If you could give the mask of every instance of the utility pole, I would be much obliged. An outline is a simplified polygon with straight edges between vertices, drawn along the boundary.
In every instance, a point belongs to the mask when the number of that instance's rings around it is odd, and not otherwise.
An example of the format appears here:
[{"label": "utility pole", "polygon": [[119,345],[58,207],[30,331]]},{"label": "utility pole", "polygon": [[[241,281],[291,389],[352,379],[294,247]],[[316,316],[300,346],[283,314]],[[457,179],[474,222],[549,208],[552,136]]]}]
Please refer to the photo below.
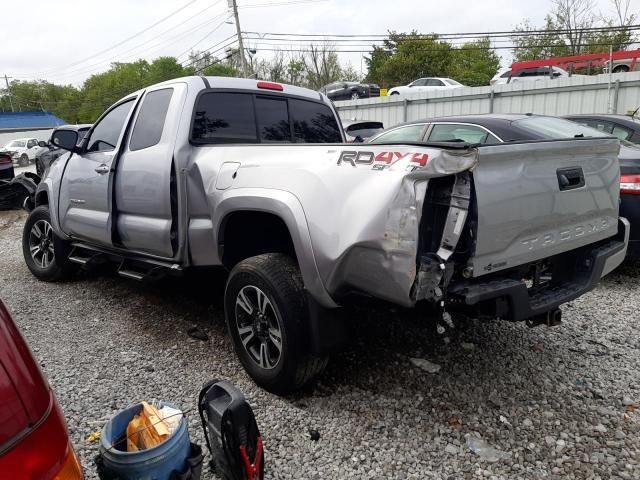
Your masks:
[{"label": "utility pole", "polygon": [[234,16],[236,28],[239,47],[242,76],[247,76],[247,67],[241,29],[238,12],[237,4],[236,0],[228,0],[228,4],[230,8],[232,8]]},{"label": "utility pole", "polygon": [[7,94],[9,98],[11,109],[12,112],[16,111],[14,109],[9,83],[9,77],[5,74],[4,76],[7,89]]}]

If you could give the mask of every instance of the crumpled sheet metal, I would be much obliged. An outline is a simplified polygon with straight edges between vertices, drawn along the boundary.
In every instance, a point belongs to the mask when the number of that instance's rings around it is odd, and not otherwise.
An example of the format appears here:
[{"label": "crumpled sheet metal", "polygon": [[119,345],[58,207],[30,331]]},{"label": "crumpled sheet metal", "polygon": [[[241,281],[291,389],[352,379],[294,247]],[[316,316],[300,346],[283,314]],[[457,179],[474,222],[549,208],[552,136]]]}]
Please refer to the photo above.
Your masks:
[{"label": "crumpled sheet metal", "polygon": [[[373,212],[368,225],[363,225],[363,218],[353,219],[360,224],[367,240],[359,242],[355,241],[339,258],[330,278],[330,289],[341,283],[348,284],[375,296],[409,307],[413,306],[417,300],[413,288],[416,278],[419,230],[429,179],[446,176],[473,169],[477,164],[478,158],[477,150],[429,150],[429,161],[426,166],[409,171],[402,177],[388,180],[397,182],[395,196],[385,212],[379,212],[384,215],[383,228]],[[443,276],[438,268],[432,282],[436,286]],[[413,168],[399,164],[396,168]],[[429,279],[422,278],[423,283]]]},{"label": "crumpled sheet metal", "polygon": [[32,173],[23,173],[8,181],[0,181],[0,210],[4,210],[19,209],[23,207],[25,200],[31,198],[34,194],[37,188],[40,178],[36,175]]}]

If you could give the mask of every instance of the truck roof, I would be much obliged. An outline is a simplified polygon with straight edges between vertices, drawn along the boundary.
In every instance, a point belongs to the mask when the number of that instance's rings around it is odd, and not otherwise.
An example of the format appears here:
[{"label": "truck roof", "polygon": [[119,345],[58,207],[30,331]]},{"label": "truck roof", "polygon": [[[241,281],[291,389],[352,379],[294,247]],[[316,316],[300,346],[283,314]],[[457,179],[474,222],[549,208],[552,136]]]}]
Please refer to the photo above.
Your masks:
[{"label": "truck roof", "polygon": [[[166,85],[173,84],[177,82],[184,82],[198,90],[205,88],[236,89],[270,92],[275,90],[264,87],[271,85],[278,85],[282,86],[282,90],[278,90],[285,94],[308,98],[312,100],[328,103],[328,99],[322,94],[313,90],[282,83],[272,82],[262,80],[230,77],[206,76],[191,76],[172,79],[152,86]],[[127,97],[138,94],[144,90],[142,89],[128,95]],[[260,87],[260,83],[266,86]]]}]

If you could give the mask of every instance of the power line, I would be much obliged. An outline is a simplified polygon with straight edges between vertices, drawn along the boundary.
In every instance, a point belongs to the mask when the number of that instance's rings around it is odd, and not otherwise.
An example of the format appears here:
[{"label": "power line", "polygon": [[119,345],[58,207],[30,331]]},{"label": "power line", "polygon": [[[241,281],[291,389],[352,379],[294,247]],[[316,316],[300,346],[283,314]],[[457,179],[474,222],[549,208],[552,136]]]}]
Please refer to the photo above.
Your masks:
[{"label": "power line", "polygon": [[251,8],[256,8],[269,7],[291,5],[298,4],[302,4],[319,3],[329,1],[327,0],[289,0],[291,1],[272,2],[260,4],[237,5],[239,9]]},{"label": "power line", "polygon": [[214,28],[214,29],[210,31],[203,37],[198,41],[186,50],[180,54],[176,55],[176,59],[178,59],[182,56],[190,52],[199,44],[212,34],[216,32],[220,27],[224,25],[227,19],[225,19],[215,27]]},{"label": "power line", "polygon": [[[183,64],[183,68],[187,68],[194,65],[205,58],[207,54],[211,55],[215,55],[215,54],[225,50],[233,45],[237,42],[236,36],[235,34],[220,42],[206,50],[199,52],[197,56],[193,59],[191,59],[191,63]],[[219,45],[229,40],[231,40],[230,42],[218,48],[215,48]],[[207,68],[206,67],[201,68]]]},{"label": "power line", "polygon": [[[226,12],[209,19],[202,23],[190,28],[186,31],[165,39],[161,42],[149,48],[142,52],[126,57],[118,57],[120,61],[131,59],[138,56],[147,54],[152,51],[154,51],[168,43],[173,43],[178,39],[192,34],[225,15],[226,15]],[[78,75],[85,72],[90,72],[100,68],[105,62],[114,63],[117,58],[113,58],[109,60],[105,59],[90,65],[71,70],[58,75],[53,75],[53,77],[60,78],[66,78],[72,76]],[[142,44],[121,54],[127,53],[138,49]],[[158,38],[157,36],[144,43],[147,43]],[[176,58],[182,55],[180,53]],[[216,29],[221,25],[221,23]]]},{"label": "power line", "polygon": [[[552,34],[587,33],[594,33],[611,31],[630,30],[636,30],[640,29],[640,24],[624,26],[590,27],[586,28],[572,29],[536,30],[523,30],[478,32],[444,33],[414,34],[397,33],[393,32],[395,34],[405,39],[429,39],[435,36],[439,38],[447,38],[452,37],[456,38],[473,37],[510,36],[514,34],[524,34],[528,35],[537,34],[543,34],[547,35]],[[392,33],[380,34],[320,34],[298,33],[272,32],[262,32],[248,31],[242,33],[249,33],[261,35],[280,36],[313,37],[324,37],[355,38],[360,37],[371,38],[375,37],[382,38],[388,38]]]},{"label": "power line", "polygon": [[[528,49],[532,47],[528,46],[498,46],[494,47],[490,46],[486,47],[463,47],[454,48],[454,51],[475,51],[498,50],[511,50]],[[276,48],[268,48],[256,47],[261,51],[288,52],[308,52],[309,48],[286,49]],[[329,52],[338,53],[372,53],[371,49],[367,50],[358,50],[330,49]],[[584,43],[582,44],[574,44],[573,47],[609,47],[610,43]],[[442,49],[428,48],[418,48],[411,51],[428,52],[442,52]],[[566,47],[566,45],[551,44],[547,45],[536,45],[535,48],[559,48]],[[392,53],[390,50],[388,53]]]},{"label": "power line", "polygon": [[[67,65],[58,68],[60,69],[65,69],[77,65],[116,48],[159,25],[192,4],[199,0],[190,0],[179,8],[142,30],[126,38],[107,48],[102,50],[82,59]],[[45,71],[46,74],[59,69],[52,69],[54,70]]]}]

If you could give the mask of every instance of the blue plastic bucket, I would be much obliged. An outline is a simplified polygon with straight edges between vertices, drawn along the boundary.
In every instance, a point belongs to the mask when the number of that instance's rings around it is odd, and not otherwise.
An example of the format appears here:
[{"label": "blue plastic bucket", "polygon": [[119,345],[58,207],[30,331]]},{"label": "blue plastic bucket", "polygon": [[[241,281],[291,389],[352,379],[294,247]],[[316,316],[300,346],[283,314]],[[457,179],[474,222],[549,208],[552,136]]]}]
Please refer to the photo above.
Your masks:
[{"label": "blue plastic bucket", "polygon": [[[100,450],[105,470],[124,480],[168,480],[173,472],[184,473],[187,468],[186,461],[190,453],[190,442],[186,419],[184,414],[177,430],[167,440],[153,448],[136,452],[126,452],[126,430],[129,423],[142,409],[142,404],[138,404],[119,412],[105,425],[102,431]],[[161,402],[161,406],[165,405],[175,408],[169,403]]]}]

